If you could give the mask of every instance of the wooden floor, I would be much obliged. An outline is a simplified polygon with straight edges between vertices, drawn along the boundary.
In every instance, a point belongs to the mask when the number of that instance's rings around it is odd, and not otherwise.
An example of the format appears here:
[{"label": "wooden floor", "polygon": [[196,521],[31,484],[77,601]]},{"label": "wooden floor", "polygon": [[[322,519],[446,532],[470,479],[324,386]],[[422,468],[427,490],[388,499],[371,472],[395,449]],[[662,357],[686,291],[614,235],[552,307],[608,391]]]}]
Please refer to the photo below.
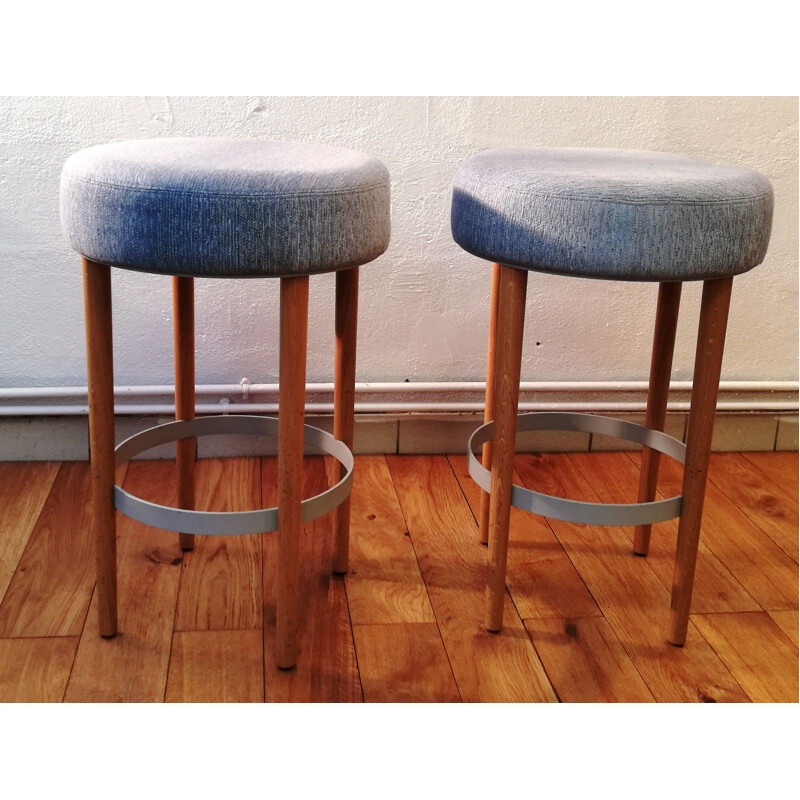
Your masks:
[{"label": "wooden floor", "polygon": [[[181,556],[176,537],[118,516],[121,633],[110,641],[98,637],[92,547],[86,528],[88,469],[87,463],[1,463],[0,476],[0,701],[159,701],[670,702],[798,702],[798,466],[797,453],[734,453],[713,455],[688,641],[683,649],[665,642],[677,522],[655,526],[650,557],[632,555],[632,530],[572,525],[513,511],[505,622],[501,635],[482,631],[487,549],[479,544],[475,519],[480,499],[462,456],[358,456],[353,496],[351,570],[345,578],[332,576],[333,539],[330,515],[306,526],[302,540],[303,571],[301,657],[294,671],[280,672],[274,664],[276,535],[199,538],[195,551]],[[628,502],[636,495],[638,453],[597,453],[517,456],[517,482],[538,490],[577,499]],[[197,462],[198,495],[205,510],[248,509],[276,503],[276,460],[241,458]],[[135,461],[118,473],[128,491],[166,505],[176,502],[174,461]],[[323,490],[334,466],[316,457],[306,462],[306,497]],[[660,488],[665,497],[679,493],[680,468],[666,458]]]}]

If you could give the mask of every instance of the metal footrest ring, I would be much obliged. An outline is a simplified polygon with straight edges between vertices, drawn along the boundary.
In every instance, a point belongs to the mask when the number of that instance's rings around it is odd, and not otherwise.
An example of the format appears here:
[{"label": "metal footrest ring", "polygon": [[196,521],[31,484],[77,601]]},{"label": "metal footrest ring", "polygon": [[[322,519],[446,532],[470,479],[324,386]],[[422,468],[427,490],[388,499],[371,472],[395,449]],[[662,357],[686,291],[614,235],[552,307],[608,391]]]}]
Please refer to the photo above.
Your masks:
[{"label": "metal footrest ring", "polygon": [[[278,508],[236,512],[208,512],[168,507],[152,503],[132,495],[118,486],[114,486],[115,507],[127,516],[153,527],[183,533],[202,535],[242,535],[278,530]],[[150,428],[126,439],[115,448],[117,466],[149,448],[174,441],[206,435],[237,434],[257,434],[278,436],[278,418],[247,415],[202,417],[184,421],[175,421]],[[301,522],[307,523],[338,507],[351,493],[354,459],[350,449],[342,442],[316,427],[304,425],[304,444],[317,448],[334,457],[342,464],[346,472],[339,482],[324,492],[301,502]]]},{"label": "metal footrest ring", "polygon": [[[626,526],[645,525],[669,520],[681,516],[682,496],[646,503],[616,504],[582,502],[546,495],[515,485],[511,494],[511,505],[526,511],[554,519],[575,523],[605,526]],[[517,416],[517,432],[548,430],[581,431],[608,435],[639,443],[684,463],[686,448],[682,442],[664,433],[627,421],[594,415],[569,412],[536,412]],[[491,491],[491,474],[479,461],[475,454],[476,449],[492,439],[494,423],[489,422],[476,429],[468,441],[468,464],[470,476],[486,493]]]}]

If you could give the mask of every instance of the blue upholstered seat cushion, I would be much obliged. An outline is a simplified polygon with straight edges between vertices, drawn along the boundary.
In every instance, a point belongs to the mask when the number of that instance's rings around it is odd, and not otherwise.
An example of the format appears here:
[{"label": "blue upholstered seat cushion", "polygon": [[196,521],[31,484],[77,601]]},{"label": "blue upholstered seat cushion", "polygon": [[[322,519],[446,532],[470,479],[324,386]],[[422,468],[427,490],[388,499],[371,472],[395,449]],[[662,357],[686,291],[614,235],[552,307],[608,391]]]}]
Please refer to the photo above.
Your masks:
[{"label": "blue upholstered seat cushion", "polygon": [[216,277],[284,276],[337,270],[367,263],[386,251],[390,234],[388,169],[377,159],[351,150],[313,144],[206,138],[163,138],[128,141],[91,147],[70,157],[64,166],[61,183],[61,215],[63,229],[73,248],[90,260],[117,267],[171,274]]},{"label": "blue upholstered seat cushion", "polygon": [[484,151],[463,163],[453,181],[451,224],[455,241],[468,252],[491,261],[533,270],[594,278],[651,281],[682,281],[722,277],[745,272],[762,262],[770,238],[774,196],[768,179],[748,168],[718,165],[687,156],[643,151],[535,148]]}]

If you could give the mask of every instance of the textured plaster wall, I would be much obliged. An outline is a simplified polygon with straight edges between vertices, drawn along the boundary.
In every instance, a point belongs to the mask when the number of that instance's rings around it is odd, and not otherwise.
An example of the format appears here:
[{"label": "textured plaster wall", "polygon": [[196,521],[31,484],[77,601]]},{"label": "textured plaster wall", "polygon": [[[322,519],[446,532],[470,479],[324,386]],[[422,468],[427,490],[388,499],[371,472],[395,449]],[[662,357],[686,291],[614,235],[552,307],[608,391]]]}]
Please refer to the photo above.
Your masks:
[{"label": "textured plaster wall", "polygon": [[[73,152],[90,145],[131,138],[204,135],[312,141],[364,150],[384,160],[392,176],[392,242],[386,254],[362,270],[358,379],[374,381],[417,380],[483,380],[490,267],[457,248],[449,234],[449,186],[459,162],[481,149],[506,146],[575,146],[653,149],[684,153],[755,168],[770,177],[777,197],[772,243],[765,264],[735,281],[723,380],[789,380],[797,377],[798,313],[798,98],[481,98],[61,97],[0,98],[0,386],[49,386],[85,384],[80,263],[62,239],[58,215],[58,186],[61,164]],[[647,378],[656,286],[578,280],[534,274],[529,284],[523,380],[619,380]],[[198,382],[274,382],[277,377],[277,281],[206,281],[197,282]],[[116,383],[169,383],[172,377],[169,279],[114,270]],[[312,279],[308,378],[313,382],[333,379],[333,276]],[[675,379],[690,379],[701,287],[685,286],[674,371]]]}]

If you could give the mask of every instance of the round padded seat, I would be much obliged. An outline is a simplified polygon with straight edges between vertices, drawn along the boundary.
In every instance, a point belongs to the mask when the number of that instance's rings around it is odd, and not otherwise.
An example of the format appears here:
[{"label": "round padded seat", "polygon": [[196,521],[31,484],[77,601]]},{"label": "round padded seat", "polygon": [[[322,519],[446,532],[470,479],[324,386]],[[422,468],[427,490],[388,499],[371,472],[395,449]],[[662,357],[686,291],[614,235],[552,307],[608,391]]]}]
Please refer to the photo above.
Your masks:
[{"label": "round padded seat", "polygon": [[451,223],[454,240],[467,251],[489,261],[531,270],[591,278],[666,282],[721,278],[745,272],[762,262],[770,237],[773,206],[773,190],[765,176],[747,168],[719,165],[688,156],[644,151],[542,148],[538,149],[502,149],[483,152],[464,162],[454,178]]},{"label": "round padded seat", "polygon": [[339,270],[364,264],[384,253],[390,237],[389,176],[386,167],[376,158],[341,148],[309,144],[211,138],[161,138],[120,142],[88,148],[70,157],[63,168],[61,187],[61,214],[63,229],[73,249],[91,261],[110,266],[165,274],[201,277],[283,277]]}]

